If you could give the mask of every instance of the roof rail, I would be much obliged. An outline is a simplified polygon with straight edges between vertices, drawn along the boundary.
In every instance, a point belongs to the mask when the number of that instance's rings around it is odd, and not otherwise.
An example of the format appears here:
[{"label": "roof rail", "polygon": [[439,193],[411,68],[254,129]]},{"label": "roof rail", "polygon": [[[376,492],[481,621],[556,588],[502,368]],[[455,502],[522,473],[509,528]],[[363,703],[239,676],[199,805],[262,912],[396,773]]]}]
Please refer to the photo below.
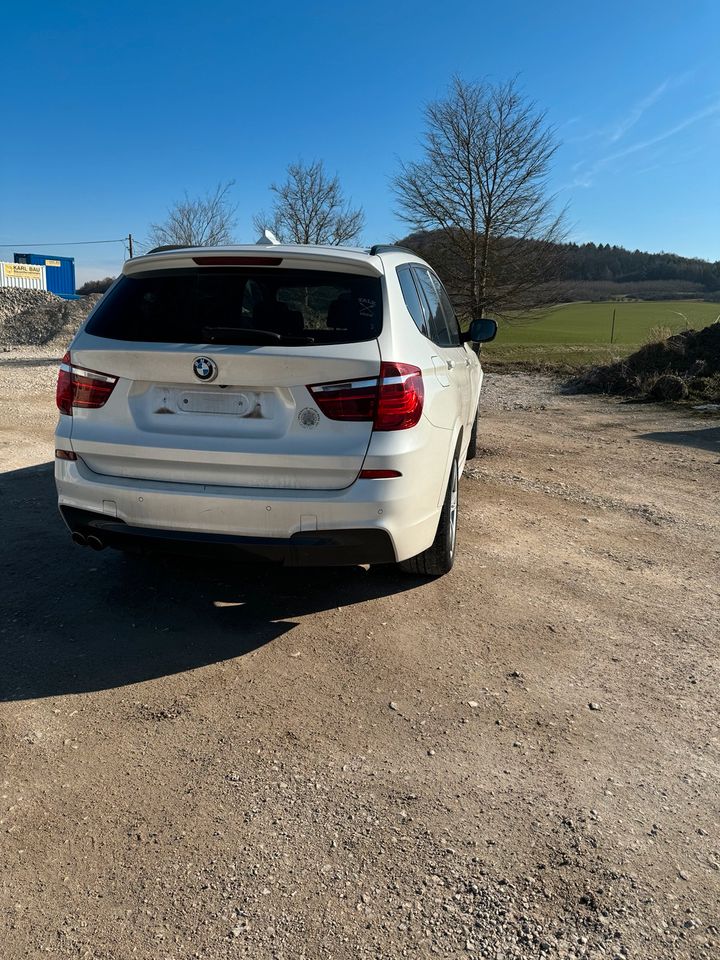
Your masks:
[{"label": "roof rail", "polygon": [[369,252],[372,257],[379,253],[392,252],[405,252],[417,256],[416,252],[402,246],[390,244],[376,244],[371,247]]}]

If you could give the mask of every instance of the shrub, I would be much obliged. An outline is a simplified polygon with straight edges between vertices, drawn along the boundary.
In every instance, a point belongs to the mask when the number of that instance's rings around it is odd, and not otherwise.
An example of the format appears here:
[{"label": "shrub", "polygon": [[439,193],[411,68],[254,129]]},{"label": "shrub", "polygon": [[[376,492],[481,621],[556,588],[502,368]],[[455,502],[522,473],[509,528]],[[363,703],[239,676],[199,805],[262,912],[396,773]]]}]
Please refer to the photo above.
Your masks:
[{"label": "shrub", "polygon": [[105,293],[109,288],[116,278],[113,277],[104,277],[106,278],[87,281],[75,291],[80,295],[84,296],[95,293]]},{"label": "shrub", "polygon": [[680,377],[672,374],[666,374],[659,377],[655,382],[649,395],[652,399],[660,401],[674,401],[685,399],[688,395],[688,387],[684,380]]}]

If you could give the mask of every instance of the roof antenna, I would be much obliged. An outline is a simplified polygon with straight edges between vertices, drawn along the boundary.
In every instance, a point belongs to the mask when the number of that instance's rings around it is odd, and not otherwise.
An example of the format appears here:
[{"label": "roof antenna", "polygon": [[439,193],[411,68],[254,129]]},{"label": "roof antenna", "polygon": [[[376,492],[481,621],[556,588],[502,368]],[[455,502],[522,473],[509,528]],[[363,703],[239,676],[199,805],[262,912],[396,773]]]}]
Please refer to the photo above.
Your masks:
[{"label": "roof antenna", "polygon": [[280,242],[274,233],[270,230],[266,228],[263,232],[262,236],[256,241],[256,245],[280,245]]}]

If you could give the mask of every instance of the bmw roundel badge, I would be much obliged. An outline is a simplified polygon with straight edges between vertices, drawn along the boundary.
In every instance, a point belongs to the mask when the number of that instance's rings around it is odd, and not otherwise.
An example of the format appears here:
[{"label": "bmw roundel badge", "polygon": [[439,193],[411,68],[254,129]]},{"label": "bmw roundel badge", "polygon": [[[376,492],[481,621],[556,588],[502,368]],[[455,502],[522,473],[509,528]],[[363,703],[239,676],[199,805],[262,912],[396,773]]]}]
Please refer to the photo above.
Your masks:
[{"label": "bmw roundel badge", "polygon": [[211,382],[217,377],[218,369],[216,362],[206,357],[202,356],[196,358],[193,363],[193,372],[198,379],[203,382]]}]

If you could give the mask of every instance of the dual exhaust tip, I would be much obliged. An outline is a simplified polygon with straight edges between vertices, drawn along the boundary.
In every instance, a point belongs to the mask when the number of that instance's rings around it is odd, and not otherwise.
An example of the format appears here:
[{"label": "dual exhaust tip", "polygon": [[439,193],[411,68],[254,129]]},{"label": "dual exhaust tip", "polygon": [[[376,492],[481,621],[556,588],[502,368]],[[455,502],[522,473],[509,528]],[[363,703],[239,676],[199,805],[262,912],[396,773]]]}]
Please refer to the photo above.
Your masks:
[{"label": "dual exhaust tip", "polygon": [[105,548],[106,544],[98,537],[92,534],[87,536],[79,531],[75,531],[71,533],[71,538],[74,543],[80,546],[87,546],[94,550],[99,551]]}]

